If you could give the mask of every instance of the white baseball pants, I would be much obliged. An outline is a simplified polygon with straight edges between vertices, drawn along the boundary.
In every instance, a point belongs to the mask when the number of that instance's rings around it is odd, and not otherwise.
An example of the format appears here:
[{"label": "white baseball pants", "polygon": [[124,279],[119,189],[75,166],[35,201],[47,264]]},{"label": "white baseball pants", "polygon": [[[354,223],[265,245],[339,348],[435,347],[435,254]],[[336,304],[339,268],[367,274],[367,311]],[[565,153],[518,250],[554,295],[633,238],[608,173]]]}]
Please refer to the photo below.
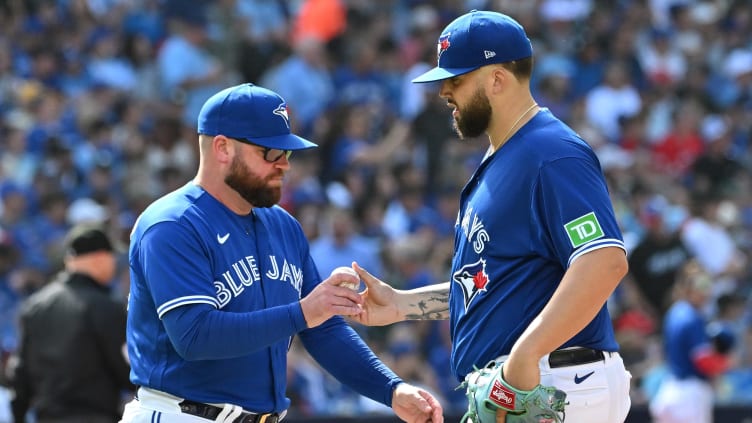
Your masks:
[{"label": "white baseball pants", "polygon": [[[565,422],[573,422],[624,423],[631,406],[630,392],[631,374],[626,370],[621,356],[617,353],[604,352],[604,360],[590,363],[551,368],[549,364],[548,355],[544,356],[539,363],[542,385],[553,386],[567,393],[566,400],[568,404],[565,409]],[[502,356],[495,360],[504,362],[508,356]]]},{"label": "white baseball pants", "polygon": [[188,414],[182,413],[179,404],[183,399],[163,392],[142,387],[138,389],[137,398],[126,404],[120,423],[206,423],[210,421],[222,423],[233,423],[243,410],[240,406],[229,404],[211,404],[224,408],[214,421],[208,419]]}]

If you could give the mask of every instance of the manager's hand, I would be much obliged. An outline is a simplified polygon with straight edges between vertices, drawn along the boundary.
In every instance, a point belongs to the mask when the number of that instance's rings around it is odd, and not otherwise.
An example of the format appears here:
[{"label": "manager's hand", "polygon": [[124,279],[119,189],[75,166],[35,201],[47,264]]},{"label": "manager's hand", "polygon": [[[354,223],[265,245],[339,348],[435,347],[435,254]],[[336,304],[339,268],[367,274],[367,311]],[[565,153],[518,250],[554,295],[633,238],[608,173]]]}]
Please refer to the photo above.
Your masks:
[{"label": "manager's hand", "polygon": [[400,383],[394,390],[392,400],[392,408],[397,416],[404,421],[410,423],[443,423],[443,410],[438,400],[425,390],[406,383]]},{"label": "manager's hand", "polygon": [[308,328],[316,327],[335,315],[347,316],[351,317],[359,315],[362,311],[363,298],[360,294],[353,290],[339,285],[346,282],[357,282],[357,277],[342,273],[337,273],[324,280],[310,292],[307,296],[300,300],[301,308]]}]

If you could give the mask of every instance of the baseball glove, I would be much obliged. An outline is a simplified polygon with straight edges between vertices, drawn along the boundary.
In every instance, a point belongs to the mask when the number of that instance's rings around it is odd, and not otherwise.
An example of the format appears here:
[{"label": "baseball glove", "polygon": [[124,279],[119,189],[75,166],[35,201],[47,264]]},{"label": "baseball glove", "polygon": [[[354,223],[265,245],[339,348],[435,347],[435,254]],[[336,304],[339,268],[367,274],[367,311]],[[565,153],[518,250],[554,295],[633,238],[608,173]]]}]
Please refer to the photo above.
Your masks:
[{"label": "baseball glove", "polygon": [[500,408],[507,411],[506,423],[561,423],[564,419],[564,411],[566,404],[566,393],[552,386],[539,385],[529,391],[518,390],[511,386],[503,379],[501,363],[493,361],[485,367],[474,371],[467,376],[459,388],[466,388],[466,395],[468,399],[468,410],[462,418],[461,423],[470,421],[474,423],[495,423],[496,410]]}]

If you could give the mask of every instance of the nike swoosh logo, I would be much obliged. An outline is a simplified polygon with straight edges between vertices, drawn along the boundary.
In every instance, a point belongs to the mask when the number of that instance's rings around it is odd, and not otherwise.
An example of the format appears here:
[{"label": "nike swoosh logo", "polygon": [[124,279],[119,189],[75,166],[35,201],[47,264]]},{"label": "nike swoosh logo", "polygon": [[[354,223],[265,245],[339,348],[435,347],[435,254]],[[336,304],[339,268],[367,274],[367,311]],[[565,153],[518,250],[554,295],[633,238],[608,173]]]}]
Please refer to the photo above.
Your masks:
[{"label": "nike swoosh logo", "polygon": [[228,233],[223,236],[219,236],[221,235],[217,234],[217,240],[219,243],[220,244],[224,244],[227,240],[228,239],[230,234]]},{"label": "nike swoosh logo", "polygon": [[591,371],[591,372],[587,374],[580,377],[576,374],[575,373],[574,382],[576,384],[580,384],[592,375],[594,374],[594,371]]}]

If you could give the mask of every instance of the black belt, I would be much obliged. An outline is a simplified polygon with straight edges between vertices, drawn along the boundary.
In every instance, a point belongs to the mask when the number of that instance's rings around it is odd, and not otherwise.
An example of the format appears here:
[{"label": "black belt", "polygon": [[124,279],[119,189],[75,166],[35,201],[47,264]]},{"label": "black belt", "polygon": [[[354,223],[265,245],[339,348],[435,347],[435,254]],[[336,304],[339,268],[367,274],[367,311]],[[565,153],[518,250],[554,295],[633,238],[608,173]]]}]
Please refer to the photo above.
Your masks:
[{"label": "black belt", "polygon": [[548,359],[550,368],[557,368],[596,362],[601,361],[605,361],[605,354],[610,354],[612,353],[581,347],[567,349],[557,350],[550,353]]},{"label": "black belt", "polygon": [[[223,411],[222,407],[187,400],[183,400],[179,404],[181,412],[211,420],[215,420],[219,414]],[[260,414],[243,411],[240,415],[233,420],[233,423],[278,423],[281,419],[279,413],[272,413]]]}]

